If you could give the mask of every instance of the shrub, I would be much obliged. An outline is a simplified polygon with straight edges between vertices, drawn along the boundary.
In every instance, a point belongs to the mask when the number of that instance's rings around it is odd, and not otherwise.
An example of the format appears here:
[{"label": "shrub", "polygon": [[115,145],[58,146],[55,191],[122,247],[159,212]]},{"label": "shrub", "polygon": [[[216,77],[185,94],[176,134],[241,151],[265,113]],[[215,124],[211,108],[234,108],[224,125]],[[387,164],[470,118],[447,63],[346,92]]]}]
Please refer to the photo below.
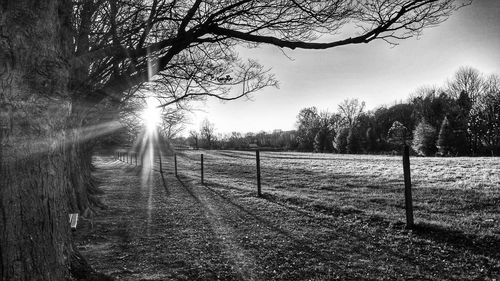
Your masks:
[{"label": "shrub", "polygon": [[439,133],[438,139],[436,145],[438,149],[438,153],[441,155],[451,155],[454,151],[454,137],[455,137],[449,121],[447,117],[446,116],[443,120]]},{"label": "shrub", "polygon": [[416,151],[418,155],[427,156],[434,155],[436,152],[436,129],[428,123],[423,118],[422,121],[419,123],[414,131],[413,143],[412,148]]},{"label": "shrub", "polygon": [[334,145],[338,153],[347,153],[347,140],[349,133],[349,128],[341,128],[339,132],[335,139],[335,141]]},{"label": "shrub", "polygon": [[356,129],[352,128],[350,128],[348,132],[347,141],[347,153],[354,154],[356,154],[360,152],[361,148],[360,138],[358,134]]}]

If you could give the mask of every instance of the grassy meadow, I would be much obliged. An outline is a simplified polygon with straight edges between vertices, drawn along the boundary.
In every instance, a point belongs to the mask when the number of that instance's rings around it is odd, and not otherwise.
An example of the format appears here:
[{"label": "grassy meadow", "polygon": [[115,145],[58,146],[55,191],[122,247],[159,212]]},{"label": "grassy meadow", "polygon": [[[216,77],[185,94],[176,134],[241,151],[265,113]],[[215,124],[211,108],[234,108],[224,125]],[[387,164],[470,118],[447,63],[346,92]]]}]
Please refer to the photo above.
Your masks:
[{"label": "grassy meadow", "polygon": [[[357,216],[361,219],[379,220],[389,224],[402,224],[405,220],[402,156],[348,155],[287,152],[261,152],[261,165],[262,191],[266,199],[328,214]],[[500,233],[500,158],[464,158],[410,157],[415,224],[420,227],[448,233],[461,233],[478,237],[498,237]],[[178,154],[178,167],[180,175],[196,180],[200,178],[200,153],[204,154],[205,182],[213,187],[226,190],[236,196],[248,196],[256,193],[256,164],[254,151],[183,151]]]}]

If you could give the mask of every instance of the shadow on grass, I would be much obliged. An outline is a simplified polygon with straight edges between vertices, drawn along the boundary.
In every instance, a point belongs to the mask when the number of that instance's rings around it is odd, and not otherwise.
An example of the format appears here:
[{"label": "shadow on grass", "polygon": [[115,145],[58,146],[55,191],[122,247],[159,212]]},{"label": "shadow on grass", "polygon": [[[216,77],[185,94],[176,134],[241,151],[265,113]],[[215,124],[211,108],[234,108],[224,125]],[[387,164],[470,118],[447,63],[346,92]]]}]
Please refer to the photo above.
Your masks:
[{"label": "shadow on grass", "polygon": [[100,273],[96,271],[90,266],[88,262],[78,251],[74,251],[70,257],[70,266],[69,270],[72,277],[78,280],[93,281],[114,281],[115,279],[110,276]]},{"label": "shadow on grass", "polygon": [[[423,238],[430,239],[436,242],[447,244],[455,248],[467,250],[479,255],[482,255],[496,259],[500,259],[500,237],[496,236],[482,236],[471,234],[467,234],[460,231],[454,230],[438,225],[426,223],[421,223],[414,226],[413,233]],[[325,213],[334,216],[347,216],[351,215],[362,216],[362,220],[373,225],[380,227],[389,227],[392,223],[392,228],[401,229],[405,226],[403,222],[389,222],[386,218],[376,215],[367,215],[361,210],[353,208],[342,208],[335,206],[329,206],[310,204],[305,200],[298,198],[284,198],[271,194],[263,194],[263,198],[269,201],[287,208],[294,211],[299,212],[308,216],[313,216],[304,210]]]},{"label": "shadow on grass", "polygon": [[307,210],[321,213],[335,216],[344,215],[359,215],[365,213],[361,210],[357,209],[353,207],[348,207],[342,208],[335,206],[327,206],[319,204],[315,204],[305,199],[298,198],[294,197],[281,197],[271,194],[266,193],[261,196],[268,201],[282,206],[287,208],[291,210],[300,212],[307,213],[305,210],[298,211],[302,208]]},{"label": "shadow on grass", "polygon": [[[295,239],[289,233],[273,225],[273,224],[249,211],[242,206],[236,203],[226,196],[220,192],[212,188],[206,183],[202,184],[202,185],[213,193],[217,195],[231,205],[236,208],[250,216],[261,223],[265,225],[274,231],[291,239]],[[198,203],[202,204],[201,200],[196,195],[188,185],[181,178],[177,178],[179,182],[185,189]]]},{"label": "shadow on grass", "polygon": [[433,240],[440,243],[444,243],[457,248],[467,250],[476,254],[485,256],[496,259],[500,259],[500,237],[488,235],[482,236],[471,234],[467,234],[460,231],[449,229],[439,225],[426,223],[419,223],[414,226],[413,233],[421,237]]},{"label": "shadow on grass", "polygon": [[166,193],[167,198],[169,195],[170,197],[170,190],[168,189],[164,174],[165,173],[161,171],[159,172],[161,176],[162,184]]},{"label": "shadow on grass", "polygon": [[[490,235],[486,236],[482,236],[471,234],[467,234],[460,231],[447,228],[439,225],[426,223],[418,223],[413,229],[413,234],[423,238],[432,240],[438,243],[446,244],[458,249],[467,250],[476,254],[485,256],[496,259],[500,259],[500,237]],[[269,201],[287,208],[291,210],[299,212],[306,215],[311,216],[306,210],[324,213],[334,216],[347,216],[351,215],[362,216],[361,219],[371,225],[384,228],[392,225],[392,228],[401,229],[405,226],[403,222],[393,222],[389,221],[385,218],[378,215],[369,215],[360,210],[353,208],[342,208],[335,206],[327,206],[310,204],[305,200],[298,198],[284,198],[271,194],[263,194],[263,198]],[[305,210],[299,210],[302,208]]]},{"label": "shadow on grass", "polygon": [[[228,196],[217,190],[210,185],[216,186],[219,184],[204,182],[203,186],[215,195],[219,197],[227,203],[238,210],[243,214],[250,217],[258,223],[275,232],[285,237],[291,241],[290,248],[295,252],[300,252],[307,253],[310,257],[319,258],[326,262],[329,261],[342,258],[340,255],[334,256],[323,253],[315,244],[307,240],[295,237],[291,232],[281,228],[274,223],[260,216],[237,203]],[[195,200],[201,204],[203,203],[188,185],[178,176],[178,181]]]}]

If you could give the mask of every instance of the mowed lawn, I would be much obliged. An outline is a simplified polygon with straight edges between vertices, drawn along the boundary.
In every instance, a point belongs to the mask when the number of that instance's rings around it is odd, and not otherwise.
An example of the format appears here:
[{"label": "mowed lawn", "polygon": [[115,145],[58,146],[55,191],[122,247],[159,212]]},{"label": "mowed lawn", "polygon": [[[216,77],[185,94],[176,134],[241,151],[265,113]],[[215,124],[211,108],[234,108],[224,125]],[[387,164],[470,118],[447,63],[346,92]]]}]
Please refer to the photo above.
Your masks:
[{"label": "mowed lawn", "polygon": [[[262,192],[267,199],[297,206],[322,213],[356,215],[362,218],[376,219],[388,224],[400,224],[405,221],[403,172],[401,156],[350,155],[288,152],[264,152],[260,153],[261,162]],[[500,158],[464,158],[410,157],[415,224],[418,226],[446,232],[461,233],[478,237],[498,237],[500,233]],[[236,196],[250,196],[256,193],[256,163],[254,151],[203,151],[181,151],[178,156],[178,164],[179,174],[195,179],[200,177],[200,154],[204,153],[205,182],[219,188],[228,190]]]}]

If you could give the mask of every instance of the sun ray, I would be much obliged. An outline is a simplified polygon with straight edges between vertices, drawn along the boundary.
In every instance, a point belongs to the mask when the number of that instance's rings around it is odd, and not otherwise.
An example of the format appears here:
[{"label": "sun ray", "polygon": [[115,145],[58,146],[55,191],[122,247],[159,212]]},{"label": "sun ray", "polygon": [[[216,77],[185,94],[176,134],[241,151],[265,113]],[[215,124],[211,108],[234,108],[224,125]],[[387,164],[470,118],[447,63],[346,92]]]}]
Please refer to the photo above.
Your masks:
[{"label": "sun ray", "polygon": [[22,153],[25,157],[34,156],[45,153],[48,147],[60,146],[64,148],[72,144],[79,143],[112,133],[124,127],[124,125],[115,120],[76,129],[70,129],[66,131],[70,132],[73,130],[78,137],[73,139],[68,138],[66,134],[62,134],[58,137],[47,138],[31,139],[16,137],[12,141],[20,145],[18,147],[29,147],[31,153],[27,154]]},{"label": "sun ray", "polygon": [[146,98],[146,106],[142,112],[141,113],[141,117],[144,123],[146,130],[147,133],[150,134],[157,130],[157,128],[160,124],[161,118],[161,110],[159,107],[159,101],[151,97]]},{"label": "sun ray", "polygon": [[151,213],[153,206],[153,189],[154,185],[153,174],[156,151],[155,150],[158,146],[158,130],[161,120],[161,109],[158,100],[151,97],[145,99],[146,106],[140,114],[144,127],[134,147],[139,147],[139,155],[141,155],[141,189],[147,190],[149,195],[147,208],[148,212],[147,229],[149,235],[151,218]]}]

